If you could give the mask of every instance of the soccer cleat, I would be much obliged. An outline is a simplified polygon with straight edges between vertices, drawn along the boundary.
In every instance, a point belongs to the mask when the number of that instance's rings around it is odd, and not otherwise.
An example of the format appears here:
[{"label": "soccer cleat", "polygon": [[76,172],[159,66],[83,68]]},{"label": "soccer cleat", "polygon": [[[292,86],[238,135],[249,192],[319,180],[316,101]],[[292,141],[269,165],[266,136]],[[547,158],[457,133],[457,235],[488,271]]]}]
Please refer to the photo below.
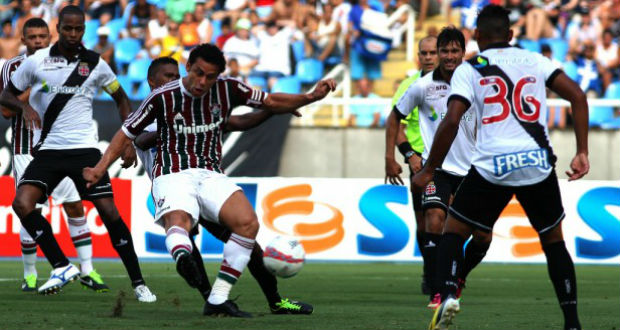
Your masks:
[{"label": "soccer cleat", "polygon": [[108,292],[109,288],[103,281],[100,275],[95,271],[97,270],[92,270],[88,275],[84,276],[80,276],[80,282],[84,289],[91,289],[96,292],[101,293]]},{"label": "soccer cleat", "polygon": [[184,278],[189,286],[193,288],[199,287],[202,283],[202,279],[200,271],[197,264],[190,253],[183,253],[177,258],[176,265],[176,269],[180,276]]},{"label": "soccer cleat", "polygon": [[452,323],[452,321],[455,316],[460,310],[460,306],[458,300],[453,296],[451,295],[436,309],[430,324],[429,325],[429,330],[447,330]]},{"label": "soccer cleat", "polygon": [[250,313],[239,310],[237,304],[230,300],[228,300],[223,303],[218,305],[211,304],[206,300],[203,310],[203,315],[210,316],[235,317],[247,318],[251,318],[252,316]]},{"label": "soccer cleat", "polygon": [[313,314],[313,306],[309,304],[298,301],[286,299],[280,299],[282,300],[274,305],[276,306],[270,306],[272,314]]},{"label": "soccer cleat", "polygon": [[24,278],[22,283],[21,286],[21,290],[25,292],[35,291],[37,288],[37,275],[34,274],[30,274]]},{"label": "soccer cleat", "polygon": [[157,300],[155,295],[151,292],[147,286],[143,284],[141,284],[134,288],[134,292],[137,299],[141,302],[145,302],[149,303],[154,302]]},{"label": "soccer cleat", "polygon": [[427,306],[428,308],[435,309],[441,304],[441,296],[438,292],[437,294],[435,294]]},{"label": "soccer cleat", "polygon": [[458,282],[458,285],[456,293],[456,299],[458,299],[460,301],[462,293],[462,290],[466,287],[465,284],[465,280],[459,278],[457,282]]},{"label": "soccer cleat", "polygon": [[52,270],[49,280],[40,287],[39,286],[38,293],[45,295],[52,294],[56,294],[68,283],[73,281],[79,276],[80,272],[77,267],[71,264],[63,267],[56,268]]}]

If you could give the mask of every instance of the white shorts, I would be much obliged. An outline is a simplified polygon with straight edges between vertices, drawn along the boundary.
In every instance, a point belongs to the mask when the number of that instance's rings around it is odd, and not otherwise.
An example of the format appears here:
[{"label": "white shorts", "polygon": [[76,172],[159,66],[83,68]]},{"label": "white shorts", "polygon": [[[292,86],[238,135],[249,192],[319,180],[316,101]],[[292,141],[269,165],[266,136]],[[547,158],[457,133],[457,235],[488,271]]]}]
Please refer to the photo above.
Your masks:
[{"label": "white shorts", "polygon": [[153,182],[152,193],[156,208],[155,217],[155,222],[164,227],[162,216],[172,211],[179,210],[185,211],[191,215],[194,227],[197,224],[200,217],[215,223],[219,223],[219,213],[221,208],[227,199],[235,192],[242,189],[231,181],[226,175],[204,169],[189,169],[180,172],[163,175],[155,178]]},{"label": "white shorts", "polygon": [[[81,198],[72,180],[68,177],[65,177],[54,190],[51,195],[56,206],[67,202],[74,202],[81,201]],[[25,155],[22,154],[13,156],[13,173],[17,190],[17,185],[29,164],[34,158],[30,155]],[[48,202],[42,205],[47,206]]]}]

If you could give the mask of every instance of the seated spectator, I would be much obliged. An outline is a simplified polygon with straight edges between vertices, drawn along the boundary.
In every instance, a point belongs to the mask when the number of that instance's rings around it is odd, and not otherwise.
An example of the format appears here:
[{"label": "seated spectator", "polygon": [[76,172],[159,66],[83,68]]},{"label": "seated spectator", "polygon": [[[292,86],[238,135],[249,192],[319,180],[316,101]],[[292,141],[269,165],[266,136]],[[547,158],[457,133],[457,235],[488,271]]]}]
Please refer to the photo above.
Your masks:
[{"label": "seated spectator", "polygon": [[165,7],[166,15],[167,13],[168,18],[179,24],[183,21],[184,15],[188,12],[193,13],[195,10],[195,0],[167,0]]},{"label": "seated spectator", "polygon": [[[359,3],[354,5],[349,14],[349,31],[343,61],[350,62],[351,78],[356,81],[358,81],[363,78],[368,78],[372,90],[373,81],[381,78],[381,61],[385,60],[392,42],[391,37],[391,33],[387,26],[387,16],[371,9],[368,5],[367,0],[359,0]],[[383,46],[383,51],[379,51],[379,46]],[[372,49],[369,49],[368,44],[372,44]]]},{"label": "seated spectator", "polygon": [[[525,38],[532,40],[538,40],[542,38],[552,38],[560,36],[556,31],[548,12],[546,12],[544,8],[534,6],[530,6],[525,17]],[[550,6],[550,12],[554,13],[558,12]]]},{"label": "seated spectator", "polygon": [[168,28],[167,24],[168,18],[166,12],[162,9],[158,9],[156,12],[156,18],[150,20],[147,26],[146,35],[145,48],[150,50],[151,57],[155,58],[159,57],[159,53],[161,52],[161,41],[164,37],[168,35]]},{"label": "seated spectator", "polygon": [[194,15],[194,19],[198,24],[197,29],[200,41],[200,43],[209,43],[212,41],[213,33],[213,28],[210,20],[206,16],[205,7],[204,3],[196,3]]},{"label": "seated spectator", "polygon": [[184,14],[184,18],[183,22],[179,25],[179,30],[181,37],[181,42],[185,49],[188,50],[194,47],[200,43],[200,37],[198,33],[198,23],[195,21],[193,13],[188,12]]},{"label": "seated spectator", "polygon": [[526,19],[526,15],[530,8],[524,1],[518,0],[507,0],[505,4],[505,8],[509,11],[509,17],[512,33],[513,31],[513,40],[522,37],[525,33]]},{"label": "seated spectator", "polygon": [[479,48],[476,40],[473,39],[472,31],[466,28],[463,27],[460,29],[464,36],[465,44],[466,45],[465,50],[464,60],[467,60],[479,53]]},{"label": "seated spectator", "polygon": [[[565,128],[567,121],[567,114],[568,112],[566,107],[548,107],[548,122],[547,124],[549,128],[557,127],[560,128]],[[541,51],[542,55],[550,59],[554,66],[561,68],[563,64],[553,57],[552,51],[551,47],[547,44],[541,44]],[[556,94],[547,89],[547,98],[559,98]]]},{"label": "seated spectator", "polygon": [[[470,30],[475,29],[476,25],[476,21],[479,11],[484,7],[489,4],[490,4],[490,0],[457,0],[452,2],[452,8],[460,8],[461,26]],[[422,14],[419,15],[422,16]]]},{"label": "seated spectator", "polygon": [[309,8],[300,3],[298,0],[279,0],[274,4],[270,15],[262,20],[264,22],[275,21],[280,26],[287,26],[302,29],[305,17],[308,12]]},{"label": "seated spectator", "polygon": [[13,27],[10,20],[2,22],[2,34],[0,37],[0,58],[6,60],[13,58],[19,54],[19,49],[21,42],[19,35],[14,32]]},{"label": "seated spectator", "polygon": [[235,35],[234,31],[233,31],[230,18],[227,17],[222,20],[221,25],[221,33],[216,39],[216,45],[221,49],[223,49],[224,45],[228,39],[229,39]]},{"label": "seated spectator", "polygon": [[184,49],[181,40],[181,36],[179,30],[179,25],[174,21],[170,21],[168,24],[168,35],[162,38],[161,43],[161,52],[158,57],[171,57],[178,61],[177,62],[181,63],[181,61]]},{"label": "seated spectator", "polygon": [[222,10],[213,13],[212,18],[215,20],[221,20],[227,17],[231,19],[231,21],[236,22],[241,16],[244,11],[250,7],[250,0],[225,0]]},{"label": "seated spectator", "polygon": [[30,0],[21,0],[21,4],[19,8],[22,14],[17,20],[16,25],[15,32],[17,36],[21,37],[22,33],[23,26],[25,22],[31,18],[35,17],[32,13],[32,1]]},{"label": "seated spectator", "polygon": [[50,5],[47,3],[45,3],[40,0],[32,0],[32,7],[31,12],[34,17],[38,17],[43,19],[45,22],[49,23],[52,17],[52,11]]},{"label": "seated spectator", "polygon": [[574,57],[584,52],[583,47],[587,41],[595,43],[601,34],[601,27],[598,20],[593,20],[590,12],[586,10],[580,13],[581,18],[581,22],[569,29],[567,33],[570,37],[569,44],[569,52]]},{"label": "seated spectator", "polygon": [[234,58],[227,60],[227,76],[238,80],[244,82],[246,81],[246,78],[241,74],[239,65],[238,61]]},{"label": "seated spectator", "polygon": [[97,29],[98,41],[96,45],[94,46],[92,50],[100,54],[101,58],[109,65],[114,72],[116,72],[116,65],[114,59],[114,53],[115,49],[113,44],[108,41],[108,37],[111,31],[108,26],[102,26]]},{"label": "seated spectator", "polygon": [[610,78],[609,74],[596,60],[594,55],[595,53],[595,47],[594,42],[590,40],[585,40],[582,53],[574,61],[577,66],[578,79],[577,82],[585,93],[590,97],[600,97],[603,91],[610,82]]},{"label": "seated spectator", "polygon": [[341,56],[337,44],[341,29],[339,23],[332,19],[333,8],[330,4],[326,4],[323,9],[323,13],[320,18],[313,14],[312,14],[307,17],[304,32],[305,37],[304,39],[306,52],[310,57],[314,57],[321,61],[325,61],[329,56]]},{"label": "seated spectator", "polygon": [[16,0],[0,0],[0,22],[10,21],[13,17],[18,6],[18,1]]},{"label": "seated spectator", "polygon": [[240,66],[240,71],[242,75],[247,76],[258,63],[259,50],[255,39],[250,35],[251,23],[247,18],[242,18],[237,21],[235,28],[236,32],[235,35],[228,39],[224,45],[223,52],[227,59],[236,58]]},{"label": "seated spectator", "polygon": [[606,69],[610,70],[616,68],[618,65],[618,54],[619,48],[617,43],[614,39],[611,29],[607,29],[603,31],[602,36],[600,40],[597,44],[596,53],[596,59],[601,66]]},{"label": "seated spectator", "polygon": [[251,3],[250,7],[257,11],[259,18],[264,18],[268,16],[270,16],[269,15],[273,9],[273,5],[275,4],[275,0],[256,0]]},{"label": "seated spectator", "polygon": [[274,21],[269,21],[266,26],[266,30],[260,32],[257,36],[259,43],[259,48],[258,63],[254,69],[253,75],[260,76],[266,79],[268,84],[269,89],[274,85],[277,79],[291,74],[290,52],[293,30],[287,27],[283,28],[278,27]]},{"label": "seated spectator", "polygon": [[[382,109],[380,105],[364,104],[352,104],[350,107],[350,114],[348,126],[353,127],[379,127],[381,124]],[[361,79],[359,82],[359,94],[352,98],[357,100],[362,99],[379,98],[379,96],[371,92],[372,87],[368,79]]]},{"label": "seated spectator", "polygon": [[[438,15],[440,12],[440,0],[414,0],[412,2],[414,10],[417,14],[416,22],[416,26],[415,31],[421,31],[423,24],[427,17]],[[476,0],[470,1],[475,2]],[[456,5],[452,5],[453,7]],[[477,17],[477,11],[476,14]]]},{"label": "seated spectator", "polygon": [[338,41],[338,46],[340,50],[345,50],[346,37],[348,33],[348,27],[349,15],[351,8],[351,4],[343,0],[330,0],[329,3],[333,6],[332,20],[338,22],[341,30],[340,35]]},{"label": "seated spectator", "polygon": [[151,19],[151,18],[155,17],[155,10],[153,6],[147,3],[147,0],[138,0],[135,4],[130,10],[129,16],[126,23],[126,28],[130,37],[145,40],[146,36],[146,30]]},{"label": "seated spectator", "polygon": [[91,19],[97,19],[100,21],[100,25],[106,25],[109,21],[115,17],[116,12],[119,7],[120,9],[120,4],[118,0],[84,0],[84,8],[86,12]]},{"label": "seated spectator", "polygon": [[593,13],[594,17],[598,19],[601,23],[603,29],[611,29],[612,32],[615,38],[620,37],[620,1],[616,0],[606,0],[599,6],[593,9]]}]

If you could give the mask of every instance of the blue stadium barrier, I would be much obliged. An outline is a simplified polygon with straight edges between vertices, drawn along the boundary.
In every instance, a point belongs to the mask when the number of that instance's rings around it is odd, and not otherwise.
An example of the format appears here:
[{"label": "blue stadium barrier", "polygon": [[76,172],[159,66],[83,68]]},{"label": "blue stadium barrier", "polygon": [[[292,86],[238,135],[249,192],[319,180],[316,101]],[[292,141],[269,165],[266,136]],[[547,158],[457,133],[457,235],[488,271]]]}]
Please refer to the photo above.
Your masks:
[{"label": "blue stadium barrier", "polygon": [[143,81],[140,85],[136,92],[129,95],[129,99],[136,101],[142,101],[147,98],[151,91],[149,84],[148,86],[148,81]]},{"label": "blue stadium barrier", "polygon": [[149,65],[150,67],[151,59],[140,59],[130,63],[128,68],[127,75],[132,82],[137,83],[141,83],[147,80],[147,74]]},{"label": "blue stadium barrier", "polygon": [[569,62],[565,62],[563,65],[563,70],[567,75],[570,78],[575,81],[578,81],[578,74],[577,70],[578,70],[577,66],[574,62],[570,61]]},{"label": "blue stadium barrier", "polygon": [[286,76],[288,77],[279,78],[277,82],[274,85],[271,90],[272,93],[290,93],[297,94],[301,92],[301,83],[297,77],[293,76]]},{"label": "blue stadium barrier", "polygon": [[324,67],[322,62],[316,59],[311,58],[307,58],[297,62],[296,69],[296,75],[299,79],[301,83],[305,84],[309,84],[314,83],[321,79],[323,75],[323,71]]},{"label": "blue stadium barrier", "polygon": [[125,27],[125,23],[122,18],[117,18],[110,21],[106,24],[110,29],[110,34],[107,39],[111,42],[116,42],[120,37],[120,33]]},{"label": "blue stadium barrier", "polygon": [[538,41],[531,40],[527,39],[522,39],[519,41],[519,45],[524,49],[539,53],[541,52],[540,42]]},{"label": "blue stadium barrier", "polygon": [[324,64],[327,66],[335,66],[341,63],[342,62],[342,58],[339,56],[331,56],[326,59],[325,58]]},{"label": "blue stadium barrier", "polygon": [[131,95],[133,92],[133,83],[131,79],[128,76],[124,75],[118,75],[117,78],[118,81],[121,86],[127,95]]},{"label": "blue stadium barrier", "polygon": [[250,86],[263,90],[267,90],[267,82],[265,78],[264,77],[256,76],[249,76],[247,80],[247,82]]},{"label": "blue stadium barrier", "polygon": [[141,49],[141,44],[139,40],[131,38],[125,38],[127,39],[122,39],[116,42],[115,45],[114,57],[116,65],[119,70],[124,67],[125,64],[129,64],[134,60]]},{"label": "blue stadium barrier", "polygon": [[99,28],[100,24],[99,20],[95,19],[91,19],[91,20],[85,22],[85,29],[83,37],[83,42],[86,47],[90,49],[97,43],[98,39],[97,32],[98,27]]},{"label": "blue stadium barrier", "polygon": [[296,41],[291,44],[293,51],[294,56],[296,61],[299,61],[305,58],[305,54],[304,43],[303,41]]}]

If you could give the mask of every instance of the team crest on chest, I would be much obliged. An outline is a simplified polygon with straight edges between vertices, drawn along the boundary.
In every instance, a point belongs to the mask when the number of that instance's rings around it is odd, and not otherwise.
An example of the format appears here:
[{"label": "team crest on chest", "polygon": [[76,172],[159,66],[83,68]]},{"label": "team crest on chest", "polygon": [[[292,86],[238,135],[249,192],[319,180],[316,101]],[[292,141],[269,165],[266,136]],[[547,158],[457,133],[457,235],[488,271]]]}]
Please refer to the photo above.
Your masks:
[{"label": "team crest on chest", "polygon": [[78,74],[81,76],[87,77],[90,73],[90,70],[87,62],[80,62],[78,68]]},{"label": "team crest on chest", "polygon": [[212,113],[214,117],[219,117],[221,113],[221,106],[218,104],[213,104],[211,108],[211,113]]}]

